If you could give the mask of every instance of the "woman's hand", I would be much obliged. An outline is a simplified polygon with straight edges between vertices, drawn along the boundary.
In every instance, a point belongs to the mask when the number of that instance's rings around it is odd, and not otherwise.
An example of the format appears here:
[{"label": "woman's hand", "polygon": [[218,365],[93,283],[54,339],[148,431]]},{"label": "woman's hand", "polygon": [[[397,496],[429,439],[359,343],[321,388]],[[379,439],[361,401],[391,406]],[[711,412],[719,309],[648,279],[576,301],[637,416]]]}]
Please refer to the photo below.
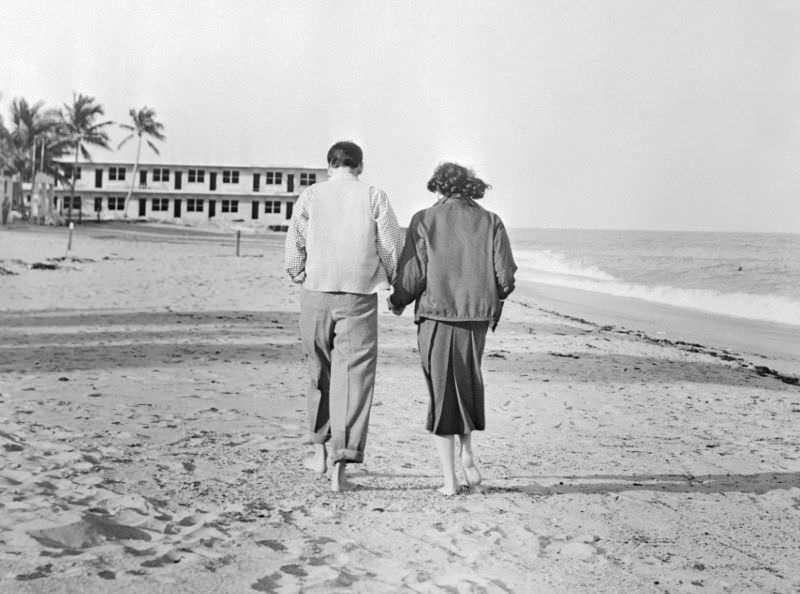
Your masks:
[{"label": "woman's hand", "polygon": [[404,311],[405,307],[397,307],[393,304],[391,299],[391,295],[387,297],[387,305],[389,310],[394,314],[398,316],[402,315],[403,311]]}]

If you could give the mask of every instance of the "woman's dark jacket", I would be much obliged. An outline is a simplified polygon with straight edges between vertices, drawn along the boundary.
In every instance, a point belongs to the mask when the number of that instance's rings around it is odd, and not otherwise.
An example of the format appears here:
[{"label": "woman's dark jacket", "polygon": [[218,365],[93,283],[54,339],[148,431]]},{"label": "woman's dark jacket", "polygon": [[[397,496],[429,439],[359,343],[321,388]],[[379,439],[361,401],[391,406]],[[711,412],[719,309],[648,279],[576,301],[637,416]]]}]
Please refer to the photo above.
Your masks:
[{"label": "woman's dark jacket", "polygon": [[414,214],[407,230],[404,248],[398,266],[398,272],[391,301],[394,306],[403,307],[416,300],[415,320],[422,318],[451,322],[474,321],[498,321],[502,311],[502,302],[513,290],[516,267],[505,228],[500,218],[494,213],[483,208],[473,200],[456,197],[440,199],[436,204]]}]

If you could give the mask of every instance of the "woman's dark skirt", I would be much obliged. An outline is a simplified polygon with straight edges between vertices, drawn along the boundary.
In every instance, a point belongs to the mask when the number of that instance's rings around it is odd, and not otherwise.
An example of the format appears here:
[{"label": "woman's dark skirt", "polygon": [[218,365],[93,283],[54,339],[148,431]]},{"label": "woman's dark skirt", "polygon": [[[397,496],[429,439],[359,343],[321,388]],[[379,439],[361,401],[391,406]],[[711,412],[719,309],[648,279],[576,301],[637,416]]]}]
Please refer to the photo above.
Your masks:
[{"label": "woman's dark skirt", "polygon": [[418,325],[418,342],[423,372],[429,389],[430,400],[426,428],[437,435],[465,435],[474,430],[485,429],[484,394],[481,365],[489,322],[457,322],[451,323],[422,318]]}]

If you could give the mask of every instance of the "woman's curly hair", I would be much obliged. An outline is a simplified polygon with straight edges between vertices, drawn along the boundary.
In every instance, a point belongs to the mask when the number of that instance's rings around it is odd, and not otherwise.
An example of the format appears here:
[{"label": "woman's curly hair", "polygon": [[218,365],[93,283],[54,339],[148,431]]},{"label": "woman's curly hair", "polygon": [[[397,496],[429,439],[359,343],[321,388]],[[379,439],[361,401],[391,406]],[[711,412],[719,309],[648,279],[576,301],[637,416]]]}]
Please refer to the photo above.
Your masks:
[{"label": "woman's curly hair", "polygon": [[432,192],[441,194],[444,198],[459,197],[477,200],[482,198],[486,190],[492,187],[476,176],[472,170],[453,162],[445,162],[438,166],[427,184],[427,189]]}]

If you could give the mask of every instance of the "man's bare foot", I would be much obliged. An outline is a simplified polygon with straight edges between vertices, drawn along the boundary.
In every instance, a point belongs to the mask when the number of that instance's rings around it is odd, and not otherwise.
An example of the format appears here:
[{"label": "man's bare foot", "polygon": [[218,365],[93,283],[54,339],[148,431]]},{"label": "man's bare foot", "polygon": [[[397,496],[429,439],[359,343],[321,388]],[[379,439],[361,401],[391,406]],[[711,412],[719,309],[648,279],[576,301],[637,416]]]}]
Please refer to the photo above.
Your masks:
[{"label": "man's bare foot", "polygon": [[323,475],[327,472],[327,451],[324,444],[315,444],[315,454],[310,458],[304,460],[304,467],[318,474]]},{"label": "man's bare foot", "polygon": [[355,489],[356,485],[347,480],[345,476],[345,470],[346,464],[343,462],[336,462],[333,467],[333,470],[331,476],[331,490],[334,492],[338,492]]}]

